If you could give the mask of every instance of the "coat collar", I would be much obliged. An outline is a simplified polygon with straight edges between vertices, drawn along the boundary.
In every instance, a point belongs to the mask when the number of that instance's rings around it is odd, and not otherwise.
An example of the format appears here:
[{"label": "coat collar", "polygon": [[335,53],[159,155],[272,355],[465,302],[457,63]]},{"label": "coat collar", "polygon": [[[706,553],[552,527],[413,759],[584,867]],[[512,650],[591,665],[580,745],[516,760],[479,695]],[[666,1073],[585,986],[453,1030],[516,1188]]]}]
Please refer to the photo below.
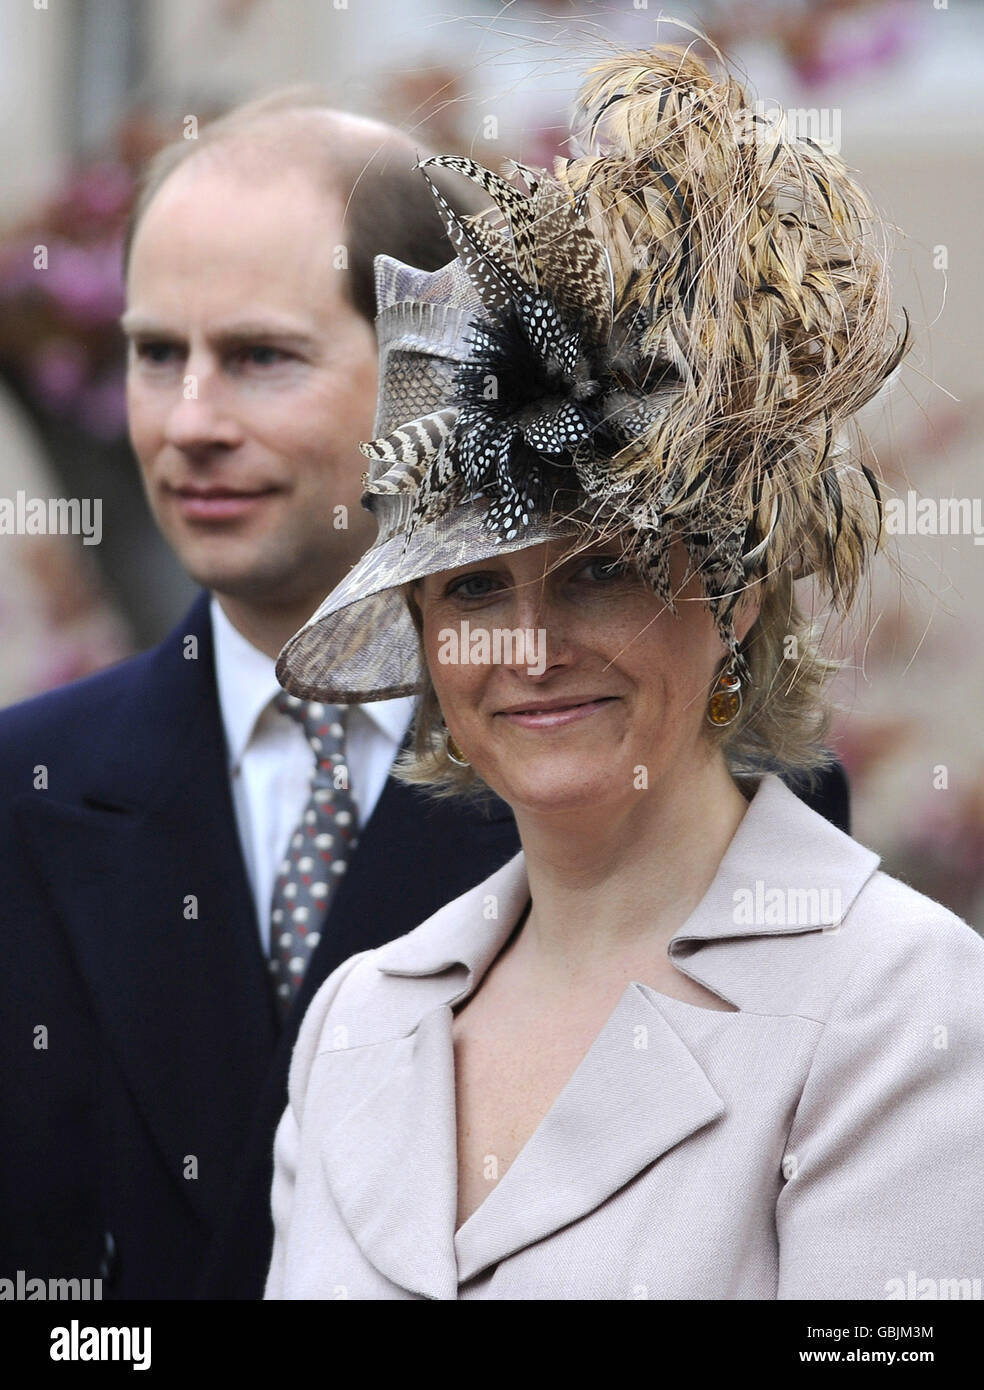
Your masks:
[{"label": "coat collar", "polygon": [[[457,1299],[459,1284],[591,1211],[674,1145],[725,1113],[725,1103],[650,991],[633,983],[627,987],[611,1016],[540,1125],[486,1199],[456,1233],[457,1144],[451,1007],[441,1003],[427,1012],[412,1033],[369,1046],[320,1053],[317,1091],[326,1098],[328,1116],[317,1139],[322,1166],[338,1212],[364,1255],[393,1284],[428,1298]],[[319,1122],[318,1101],[309,1094],[305,1110]]]},{"label": "coat collar", "polygon": [[[684,955],[691,942],[836,928],[879,863],[879,856],[856,842],[810,808],[773,773],[763,777],[704,897],[667,945],[670,956]],[[460,964],[468,971],[467,987],[460,999],[473,991],[507,940],[530,896],[523,852],[519,853],[494,875],[379,952],[375,961],[379,970],[388,975],[421,976],[437,974]],[[768,908],[775,890],[803,895],[795,900],[819,907],[815,921],[805,922],[792,913]]]},{"label": "coat collar", "polygon": [[[320,1142],[321,1162],[338,1210],[366,1257],[393,1283],[428,1298],[455,1299],[460,1283],[593,1210],[672,1147],[725,1114],[727,1106],[694,1054],[680,1025],[688,1009],[639,982],[628,984],[612,1014],[540,1125],[494,1189],[456,1233],[457,1153],[452,1006],[473,992],[510,935],[530,895],[522,852],[497,873],[376,954],[374,963],[385,978],[385,1037],[364,1017],[344,1048],[319,1054],[320,1082],[332,1117]],[[670,943],[670,954],[697,948],[702,941],[820,929],[830,924],[735,923],[735,893],[782,870],[783,886],[837,890],[845,914],[879,860],[799,801],[775,776],[764,777],[705,897]],[[755,1015],[722,1014],[739,1029]],[[643,1036],[646,1046],[625,1045]]]}]

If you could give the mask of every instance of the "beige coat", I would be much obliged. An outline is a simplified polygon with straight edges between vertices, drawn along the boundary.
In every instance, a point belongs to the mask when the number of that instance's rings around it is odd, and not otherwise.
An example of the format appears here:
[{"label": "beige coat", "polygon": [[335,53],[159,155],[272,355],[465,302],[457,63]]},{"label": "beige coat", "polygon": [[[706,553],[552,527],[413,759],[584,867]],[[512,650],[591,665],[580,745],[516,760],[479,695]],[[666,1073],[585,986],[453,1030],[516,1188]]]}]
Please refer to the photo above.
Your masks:
[{"label": "beige coat", "polygon": [[440,1299],[811,1299],[967,1296],[984,1276],[984,941],[953,914],[878,870],[878,858],[810,810],[775,777],[764,777],[707,893],[668,947],[673,965],[737,1007],[738,1012],[704,1010],[633,980],[551,1110],[482,1204],[456,1233],[456,1147],[452,1007],[476,989],[529,899],[523,854],[404,937],[347,960],[322,986],[305,1017],[290,1068],[290,1102],[277,1132],[273,1203],[276,1237],[267,1298]]}]

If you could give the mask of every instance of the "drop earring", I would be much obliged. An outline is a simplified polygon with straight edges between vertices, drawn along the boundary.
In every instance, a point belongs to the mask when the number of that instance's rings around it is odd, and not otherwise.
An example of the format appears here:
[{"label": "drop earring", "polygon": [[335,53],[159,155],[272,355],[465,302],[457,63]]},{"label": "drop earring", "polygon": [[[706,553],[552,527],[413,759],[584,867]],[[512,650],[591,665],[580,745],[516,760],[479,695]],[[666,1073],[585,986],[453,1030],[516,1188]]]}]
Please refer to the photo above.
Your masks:
[{"label": "drop earring", "polygon": [[443,738],[446,757],[455,765],[461,767],[471,767],[470,763],[456,743],[445,722],[443,726],[444,730]]},{"label": "drop earring", "polygon": [[741,680],[735,668],[735,661],[733,657],[731,662],[719,675],[707,706],[707,718],[709,723],[716,727],[724,727],[730,725],[737,719],[742,707]]}]

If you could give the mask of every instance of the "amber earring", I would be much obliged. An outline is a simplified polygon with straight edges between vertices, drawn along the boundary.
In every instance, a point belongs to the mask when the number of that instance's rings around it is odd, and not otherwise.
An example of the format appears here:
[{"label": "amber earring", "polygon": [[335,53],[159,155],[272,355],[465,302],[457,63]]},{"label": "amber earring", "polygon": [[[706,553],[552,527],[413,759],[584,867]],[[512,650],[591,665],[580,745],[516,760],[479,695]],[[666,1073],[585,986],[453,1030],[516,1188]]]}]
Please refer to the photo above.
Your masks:
[{"label": "amber earring", "polygon": [[469,767],[470,763],[456,743],[445,723],[443,737],[446,756],[451,762],[460,767]]},{"label": "amber earring", "polygon": [[724,727],[733,723],[740,713],[742,706],[741,679],[737,673],[734,658],[731,662],[720,674],[708,702],[707,711],[708,722],[716,727]]}]

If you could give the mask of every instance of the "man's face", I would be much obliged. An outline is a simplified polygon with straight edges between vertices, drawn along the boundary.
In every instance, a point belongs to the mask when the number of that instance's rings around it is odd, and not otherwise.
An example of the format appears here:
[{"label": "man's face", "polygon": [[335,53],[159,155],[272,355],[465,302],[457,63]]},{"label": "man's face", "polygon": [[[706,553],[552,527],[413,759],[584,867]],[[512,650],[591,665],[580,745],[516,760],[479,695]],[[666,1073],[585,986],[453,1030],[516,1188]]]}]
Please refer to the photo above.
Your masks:
[{"label": "man's face", "polygon": [[314,607],[363,552],[375,534],[375,521],[360,505],[364,464],[357,441],[371,438],[377,383],[377,350],[372,326],[350,305],[335,259],[344,240],[341,203],[295,170],[258,180],[195,158],[168,178],[140,222],[132,247],[124,324],[130,342],[127,381],[130,434],[156,521],[191,576],[207,588],[261,608]]}]

